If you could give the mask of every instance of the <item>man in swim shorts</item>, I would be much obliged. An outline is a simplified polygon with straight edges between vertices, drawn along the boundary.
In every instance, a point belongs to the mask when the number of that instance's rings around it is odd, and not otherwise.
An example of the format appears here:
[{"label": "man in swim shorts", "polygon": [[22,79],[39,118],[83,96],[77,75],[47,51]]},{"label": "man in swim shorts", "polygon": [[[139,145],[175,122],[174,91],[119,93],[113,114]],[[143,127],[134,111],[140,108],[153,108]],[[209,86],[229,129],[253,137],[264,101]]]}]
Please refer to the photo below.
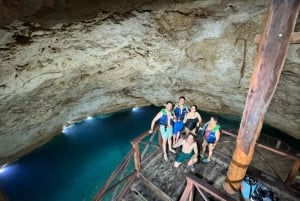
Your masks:
[{"label": "man in swim shorts", "polygon": [[183,162],[188,161],[187,165],[191,170],[193,173],[195,170],[194,164],[198,161],[198,149],[194,134],[189,133],[185,139],[181,139],[176,143],[174,147],[177,147],[182,146],[182,147],[181,151],[177,154],[175,159],[174,166],[176,168],[178,168]]},{"label": "man in swim shorts", "polygon": [[186,117],[186,115],[189,111],[188,107],[185,104],[185,97],[180,95],[178,104],[174,107],[174,113],[175,119],[174,117],[173,135],[173,145],[175,145],[177,143],[180,136],[181,131],[183,131],[184,127],[184,120]]},{"label": "man in swim shorts", "polygon": [[167,150],[167,143],[170,152],[176,153],[174,149],[173,151],[171,144],[173,128],[173,113],[172,115],[173,104],[171,101],[167,101],[164,108],[159,112],[156,115],[153,119],[151,123],[151,127],[150,128],[149,133],[152,133],[155,125],[156,121],[159,121],[160,129],[160,133],[163,141],[162,144],[164,159],[166,161],[168,161]]}]

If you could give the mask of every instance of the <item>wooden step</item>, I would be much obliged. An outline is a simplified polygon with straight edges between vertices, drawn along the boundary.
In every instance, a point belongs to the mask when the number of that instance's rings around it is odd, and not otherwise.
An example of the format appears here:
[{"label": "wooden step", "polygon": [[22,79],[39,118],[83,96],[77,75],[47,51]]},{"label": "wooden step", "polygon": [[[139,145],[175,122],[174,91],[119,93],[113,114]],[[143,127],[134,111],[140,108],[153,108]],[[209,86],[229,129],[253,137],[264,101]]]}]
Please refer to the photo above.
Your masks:
[{"label": "wooden step", "polygon": [[136,194],[142,201],[173,201],[172,199],[159,188],[152,183],[152,182],[147,179],[141,174],[139,174],[138,177],[134,183],[131,187],[130,190]]},{"label": "wooden step", "polygon": [[147,199],[142,195],[140,193],[131,191],[131,192],[127,194],[124,198],[120,199],[123,201],[147,201]]}]

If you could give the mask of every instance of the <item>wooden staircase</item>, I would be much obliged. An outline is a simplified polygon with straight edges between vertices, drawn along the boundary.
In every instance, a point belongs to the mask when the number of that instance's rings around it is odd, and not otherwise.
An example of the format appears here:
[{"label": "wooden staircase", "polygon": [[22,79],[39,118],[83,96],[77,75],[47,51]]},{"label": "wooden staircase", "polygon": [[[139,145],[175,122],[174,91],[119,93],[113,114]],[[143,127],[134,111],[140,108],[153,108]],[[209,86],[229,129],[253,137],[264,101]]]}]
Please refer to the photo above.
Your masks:
[{"label": "wooden staircase", "polygon": [[123,199],[122,197],[122,201],[173,201],[170,197],[159,188],[141,174],[140,173],[131,186],[128,193],[127,194]]}]

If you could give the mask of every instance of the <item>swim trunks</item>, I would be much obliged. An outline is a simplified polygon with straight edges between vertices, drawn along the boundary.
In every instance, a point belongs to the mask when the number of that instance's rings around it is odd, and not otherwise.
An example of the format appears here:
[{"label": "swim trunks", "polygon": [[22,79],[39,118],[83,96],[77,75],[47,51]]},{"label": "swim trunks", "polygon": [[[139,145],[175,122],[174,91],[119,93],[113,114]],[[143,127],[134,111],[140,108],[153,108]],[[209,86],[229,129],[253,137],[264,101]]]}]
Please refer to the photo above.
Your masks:
[{"label": "swim trunks", "polygon": [[160,132],[163,139],[165,140],[171,137],[173,132],[173,128],[172,126],[168,126],[160,125]]},{"label": "swim trunks", "polygon": [[175,161],[178,162],[182,163],[183,162],[187,160],[191,159],[194,153],[194,151],[193,151],[190,153],[185,153],[181,151],[176,155]]},{"label": "swim trunks", "polygon": [[184,124],[182,121],[176,121],[178,122],[174,122],[174,124],[173,135],[177,135],[178,133],[179,131],[179,133],[183,130]]}]

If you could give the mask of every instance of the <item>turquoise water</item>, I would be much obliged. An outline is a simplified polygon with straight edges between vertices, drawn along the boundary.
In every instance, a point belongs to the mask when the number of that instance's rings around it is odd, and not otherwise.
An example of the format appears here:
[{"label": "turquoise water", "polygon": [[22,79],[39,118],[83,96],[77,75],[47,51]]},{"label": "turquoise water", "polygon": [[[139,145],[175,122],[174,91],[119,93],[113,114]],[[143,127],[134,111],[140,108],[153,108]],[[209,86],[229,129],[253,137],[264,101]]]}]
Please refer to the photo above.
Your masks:
[{"label": "turquoise water", "polygon": [[[11,201],[88,201],[92,200],[95,195],[131,148],[130,141],[150,127],[150,123],[155,114],[161,109],[151,106],[142,108],[120,112],[106,116],[97,116],[91,119],[80,122],[66,129],[64,133],[53,138],[49,143],[17,161],[16,163],[10,165],[0,172],[0,188],[5,191]],[[219,121],[223,129],[229,129],[237,131],[239,127],[239,120],[228,120],[220,117]],[[210,113],[201,112],[204,121],[208,121],[210,117]]]},{"label": "turquoise water", "polygon": [[131,147],[130,141],[150,127],[150,123],[153,117],[159,110],[159,108],[153,107],[145,107],[135,111],[127,111],[116,113],[107,117],[99,116],[92,119],[83,121],[65,130],[65,134],[62,134],[55,137],[47,144],[28,155],[22,158],[17,162],[6,167],[0,174],[0,187],[7,195],[11,201],[65,201],[69,200],[76,201],[91,201],[96,194]]}]

